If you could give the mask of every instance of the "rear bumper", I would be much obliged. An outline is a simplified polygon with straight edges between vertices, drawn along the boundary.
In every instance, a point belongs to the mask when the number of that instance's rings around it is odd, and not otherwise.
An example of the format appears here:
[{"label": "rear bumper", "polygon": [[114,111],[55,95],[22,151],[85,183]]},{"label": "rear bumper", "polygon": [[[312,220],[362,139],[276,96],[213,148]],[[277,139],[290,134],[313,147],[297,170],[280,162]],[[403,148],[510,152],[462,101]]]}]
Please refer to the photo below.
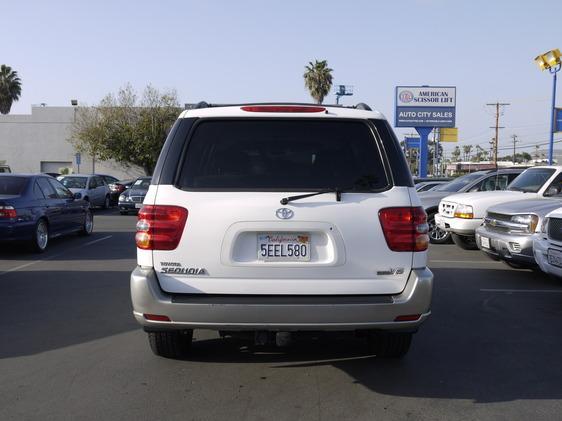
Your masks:
[{"label": "rear bumper", "polygon": [[445,217],[439,213],[435,215],[435,222],[438,227],[448,232],[451,232],[460,235],[470,236],[474,236],[476,229],[482,224],[483,220],[480,218],[468,219]]},{"label": "rear bumper", "polygon": [[23,241],[30,240],[32,237],[35,225],[35,222],[20,222],[16,223],[6,222],[0,222],[0,243],[4,242],[19,241]]},{"label": "rear bumper", "polygon": [[[302,296],[293,298],[281,296],[238,296],[234,295],[222,296],[197,294],[183,295],[171,295],[161,291],[154,270],[137,267],[131,275],[131,293],[134,315],[138,322],[147,329],[192,329],[231,330],[270,330],[287,331],[310,330],[357,330],[361,329],[416,330],[430,314],[433,277],[432,273],[428,268],[412,270],[404,291],[398,295],[378,296]],[[172,322],[158,322],[146,320],[144,314],[166,315]],[[418,320],[395,322],[396,316],[420,314]]]},{"label": "rear bumper", "polygon": [[[487,230],[483,225],[476,230],[476,241],[480,250],[493,257],[508,261],[526,264],[535,265],[535,258],[533,254],[533,235],[516,235],[496,232]],[[481,238],[486,236],[490,241],[490,248],[483,247]]]}]

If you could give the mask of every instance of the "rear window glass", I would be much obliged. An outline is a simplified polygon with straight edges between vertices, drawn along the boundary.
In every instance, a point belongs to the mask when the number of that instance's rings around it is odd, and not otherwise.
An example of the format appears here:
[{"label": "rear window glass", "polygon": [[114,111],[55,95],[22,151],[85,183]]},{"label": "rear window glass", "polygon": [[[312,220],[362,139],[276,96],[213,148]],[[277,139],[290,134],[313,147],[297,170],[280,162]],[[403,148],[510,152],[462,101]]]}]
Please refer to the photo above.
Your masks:
[{"label": "rear window glass", "polygon": [[320,189],[339,188],[345,191],[365,192],[379,190],[387,186],[388,182],[377,145],[370,128],[362,122],[342,121],[286,120],[260,120],[237,121],[207,121],[199,124],[190,140],[185,160],[182,165],[178,184],[180,188],[193,189],[267,190],[272,191],[312,191]]},{"label": "rear window glass", "polygon": [[85,189],[86,187],[87,177],[78,177],[71,176],[67,177],[63,177],[59,178],[59,180],[64,186],[68,188]]},{"label": "rear window glass", "polygon": [[23,191],[27,183],[28,179],[23,177],[15,177],[9,176],[11,177],[0,177],[0,195],[20,195]]}]

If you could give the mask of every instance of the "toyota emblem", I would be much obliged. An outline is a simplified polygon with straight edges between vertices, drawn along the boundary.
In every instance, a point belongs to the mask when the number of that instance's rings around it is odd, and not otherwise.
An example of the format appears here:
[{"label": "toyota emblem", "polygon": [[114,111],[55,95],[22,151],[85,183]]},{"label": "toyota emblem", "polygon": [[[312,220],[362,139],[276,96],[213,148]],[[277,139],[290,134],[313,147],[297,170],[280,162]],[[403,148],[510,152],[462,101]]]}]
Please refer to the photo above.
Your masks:
[{"label": "toyota emblem", "polygon": [[280,219],[289,219],[293,217],[294,216],[294,212],[290,209],[286,208],[278,208],[276,212],[276,216]]}]

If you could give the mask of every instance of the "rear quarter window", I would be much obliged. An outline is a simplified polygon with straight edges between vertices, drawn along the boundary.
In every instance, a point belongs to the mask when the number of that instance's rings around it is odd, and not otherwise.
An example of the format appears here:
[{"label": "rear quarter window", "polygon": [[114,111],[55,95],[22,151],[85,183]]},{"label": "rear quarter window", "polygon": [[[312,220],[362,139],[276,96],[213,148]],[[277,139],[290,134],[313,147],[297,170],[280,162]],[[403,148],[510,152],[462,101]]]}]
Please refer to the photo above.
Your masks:
[{"label": "rear quarter window", "polygon": [[379,191],[389,187],[389,181],[378,144],[367,122],[336,120],[279,119],[275,120],[256,119],[252,120],[205,120],[196,125],[188,142],[176,185],[185,190],[310,191],[337,187],[347,191],[366,192]]}]

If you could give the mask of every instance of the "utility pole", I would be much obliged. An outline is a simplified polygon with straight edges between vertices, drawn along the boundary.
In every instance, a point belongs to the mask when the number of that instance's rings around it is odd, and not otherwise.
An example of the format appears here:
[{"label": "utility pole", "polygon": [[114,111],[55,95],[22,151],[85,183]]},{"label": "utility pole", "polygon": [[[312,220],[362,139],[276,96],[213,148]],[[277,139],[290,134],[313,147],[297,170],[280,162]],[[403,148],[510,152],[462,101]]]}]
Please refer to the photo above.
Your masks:
[{"label": "utility pole", "polygon": [[517,139],[518,136],[515,134],[514,133],[511,137],[513,142],[513,164],[516,164],[516,143],[520,142]]},{"label": "utility pole", "polygon": [[494,162],[497,169],[497,159],[499,139],[499,129],[503,129],[505,127],[499,126],[500,108],[511,104],[508,103],[500,103],[499,101],[495,103],[489,103],[485,105],[495,107],[495,126],[489,128],[495,128],[494,157]]}]

